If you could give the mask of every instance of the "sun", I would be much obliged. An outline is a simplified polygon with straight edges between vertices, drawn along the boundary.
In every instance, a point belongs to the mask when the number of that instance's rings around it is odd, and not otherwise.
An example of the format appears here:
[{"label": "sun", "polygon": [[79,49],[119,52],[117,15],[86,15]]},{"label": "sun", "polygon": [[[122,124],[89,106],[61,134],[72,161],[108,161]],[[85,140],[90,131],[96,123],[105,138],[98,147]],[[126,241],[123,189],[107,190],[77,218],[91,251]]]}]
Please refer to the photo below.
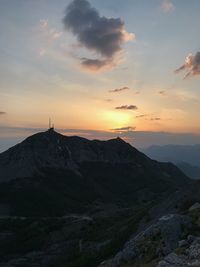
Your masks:
[{"label": "sun", "polygon": [[110,129],[123,127],[132,125],[133,121],[133,115],[125,112],[117,111],[105,111],[104,113],[103,111],[102,117],[104,121],[106,128]]}]

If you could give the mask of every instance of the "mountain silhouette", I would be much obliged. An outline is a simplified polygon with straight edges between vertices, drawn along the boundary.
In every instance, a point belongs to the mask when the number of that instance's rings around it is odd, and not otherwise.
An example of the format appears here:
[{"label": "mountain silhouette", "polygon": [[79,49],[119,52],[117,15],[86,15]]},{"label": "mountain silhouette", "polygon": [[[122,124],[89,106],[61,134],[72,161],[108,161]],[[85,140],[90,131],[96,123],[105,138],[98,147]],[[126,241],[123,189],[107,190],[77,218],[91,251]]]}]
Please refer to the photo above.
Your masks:
[{"label": "mountain silhouette", "polygon": [[181,187],[186,186],[191,182],[176,166],[170,163],[162,163],[152,160],[142,153],[120,138],[112,139],[107,141],[89,140],[76,136],[65,136],[58,133],[52,129],[45,132],[38,133],[29,137],[19,144],[0,154],[0,180],[1,184],[0,191],[0,202],[8,204],[11,213],[20,215],[27,214],[41,215],[64,214],[68,212],[87,210],[96,203],[114,203],[118,205],[135,205],[141,202],[155,201],[163,198]]}]

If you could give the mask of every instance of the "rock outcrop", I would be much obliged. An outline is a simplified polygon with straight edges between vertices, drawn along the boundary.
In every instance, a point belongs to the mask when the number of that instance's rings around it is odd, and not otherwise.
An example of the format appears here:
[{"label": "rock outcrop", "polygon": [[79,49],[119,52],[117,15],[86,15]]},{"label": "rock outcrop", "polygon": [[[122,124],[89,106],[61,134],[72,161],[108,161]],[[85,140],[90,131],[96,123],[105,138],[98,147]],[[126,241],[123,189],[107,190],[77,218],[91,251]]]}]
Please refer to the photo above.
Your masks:
[{"label": "rock outcrop", "polygon": [[154,256],[159,257],[167,255],[175,249],[178,245],[179,241],[182,237],[183,233],[183,229],[187,229],[191,227],[191,219],[189,216],[174,214],[170,214],[160,218],[157,222],[153,224],[145,230],[140,233],[128,241],[125,245],[123,250],[116,254],[114,258],[102,263],[101,266],[108,267],[119,267],[122,263],[131,261],[132,260],[138,260],[142,258],[145,258],[148,253],[148,250],[153,250]]},{"label": "rock outcrop", "polygon": [[198,237],[193,237],[193,241],[191,241],[191,238],[188,238],[184,247],[186,247],[181,252],[175,253],[176,252],[171,253],[164,258],[163,260],[158,263],[156,267],[190,267],[188,266],[199,267],[200,265],[200,238]]}]

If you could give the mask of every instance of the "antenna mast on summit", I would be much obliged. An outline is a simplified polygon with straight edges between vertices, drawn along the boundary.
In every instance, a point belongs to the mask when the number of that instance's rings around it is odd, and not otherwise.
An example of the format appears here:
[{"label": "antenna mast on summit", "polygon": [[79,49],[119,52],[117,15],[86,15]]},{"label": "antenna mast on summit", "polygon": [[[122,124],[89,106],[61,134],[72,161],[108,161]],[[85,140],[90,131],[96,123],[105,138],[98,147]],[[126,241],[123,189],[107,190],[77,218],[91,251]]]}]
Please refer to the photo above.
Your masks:
[{"label": "antenna mast on summit", "polygon": [[51,119],[50,117],[49,119],[49,130],[53,130],[54,128],[54,124],[52,124]]}]

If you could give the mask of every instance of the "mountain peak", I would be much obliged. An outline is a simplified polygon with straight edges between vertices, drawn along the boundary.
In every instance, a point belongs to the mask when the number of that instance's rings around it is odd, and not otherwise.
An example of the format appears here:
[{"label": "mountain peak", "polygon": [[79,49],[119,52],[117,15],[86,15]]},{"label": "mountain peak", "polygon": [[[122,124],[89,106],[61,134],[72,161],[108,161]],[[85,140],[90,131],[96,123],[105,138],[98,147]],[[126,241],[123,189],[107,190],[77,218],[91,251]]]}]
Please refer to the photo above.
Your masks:
[{"label": "mountain peak", "polygon": [[53,128],[49,128],[49,129],[43,132],[39,132],[28,137],[20,144],[28,142],[39,142],[39,140],[43,140],[45,143],[48,139],[49,142],[52,142],[59,138],[65,137],[67,136],[64,136],[58,132]]},{"label": "mountain peak", "polygon": [[57,132],[52,128],[51,128],[44,132],[37,133],[29,137],[19,144],[0,154],[0,169],[1,177],[0,181],[16,179],[17,178],[30,177],[35,174],[40,173],[46,168],[65,170],[71,170],[77,173],[81,167],[81,165],[87,162],[91,164],[95,163],[104,163],[113,165],[118,164],[133,164],[133,166],[148,166],[155,167],[155,162],[150,159],[119,137],[107,141],[91,140],[76,136],[66,136]]},{"label": "mountain peak", "polygon": [[116,140],[121,142],[125,142],[122,138],[118,136],[116,139]]},{"label": "mountain peak", "polygon": [[46,131],[37,133],[27,138],[19,144],[0,154],[0,171],[3,175],[1,180],[8,180],[23,177],[29,177],[35,173],[41,172],[41,169],[49,168],[64,169],[70,169],[76,171],[79,169],[79,165],[85,162],[105,162],[113,164],[120,163],[124,163],[137,162],[140,157],[146,160],[146,157],[129,144],[119,137],[117,138],[106,141],[94,140],[90,140],[76,136],[66,136],[59,133],[52,128],[50,128]]},{"label": "mountain peak", "polygon": [[52,127],[48,129],[47,132],[52,133],[54,133],[55,132],[54,127]]}]

